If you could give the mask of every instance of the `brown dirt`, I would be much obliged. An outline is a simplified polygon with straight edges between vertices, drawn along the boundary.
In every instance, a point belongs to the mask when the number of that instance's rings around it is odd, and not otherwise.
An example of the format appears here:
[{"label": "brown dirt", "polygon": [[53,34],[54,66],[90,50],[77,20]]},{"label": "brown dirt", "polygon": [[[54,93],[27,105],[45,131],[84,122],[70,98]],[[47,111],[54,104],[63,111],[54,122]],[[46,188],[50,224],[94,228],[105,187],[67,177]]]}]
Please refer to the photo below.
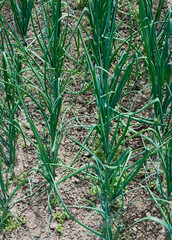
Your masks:
[{"label": "brown dirt", "polygon": [[[60,235],[56,229],[58,222],[53,217],[55,213],[60,212],[59,206],[52,206],[52,216],[50,216],[47,201],[48,196],[47,192],[45,192],[32,202],[31,201],[35,195],[19,202],[12,207],[12,211],[15,215],[18,213],[20,217],[24,218],[25,222],[19,230],[16,229],[11,232],[5,232],[5,238],[15,240],[35,240],[33,239],[46,240],[48,239],[53,240],[83,240],[93,240],[96,238],[75,222],[68,218],[62,223],[64,229],[63,234]],[[130,184],[129,189],[134,189],[140,187],[137,191],[128,192],[125,196],[125,207],[127,207],[130,202],[133,201],[126,211],[122,218],[123,224],[127,227],[129,226],[139,219],[146,216],[152,216],[161,217],[154,203],[150,201],[141,201],[150,197],[147,191],[142,186],[138,184],[138,178],[142,176],[140,175],[136,180]],[[69,205],[77,204],[79,200],[84,199],[89,200],[95,198],[90,193],[91,183],[87,180],[77,177],[73,177],[70,181],[66,182],[61,186],[63,190],[62,196],[65,202]],[[125,232],[120,239],[147,240],[161,240],[165,239],[165,231],[163,227],[151,221],[145,221],[134,226],[125,231]],[[97,121],[96,116],[95,104],[88,104],[88,100],[93,100],[92,92],[88,91],[76,99],[66,115],[66,120],[73,118],[77,112],[77,116],[87,116],[88,118],[81,119],[82,123],[89,126]],[[34,147],[27,141],[27,152],[23,145],[22,139],[20,135],[17,146],[17,163],[15,169],[15,174],[21,176],[39,163]],[[60,157],[68,166],[73,161],[78,151],[78,146],[69,137],[65,136],[60,147]],[[72,212],[75,217],[89,226],[95,229],[99,230],[100,226],[100,216],[94,214],[89,210],[82,208],[72,208]],[[26,183],[17,193],[15,199],[20,199],[21,196],[25,197],[27,190],[29,193],[32,186],[43,181],[42,177],[36,172],[31,172],[29,175],[29,179]],[[69,134],[80,142],[84,141],[89,131],[79,127],[77,127],[68,131]],[[145,99],[148,99],[149,92],[145,92],[136,100],[136,104],[133,107],[135,111],[141,105],[145,104]],[[82,166],[90,161],[90,155],[86,153],[74,164],[78,167]],[[129,143],[133,149],[137,149],[139,145],[142,146],[141,138],[136,138]],[[6,16],[9,23],[14,22],[8,8],[4,6],[3,11]],[[81,77],[75,81],[73,88],[77,91],[79,90],[83,79]],[[64,96],[64,100],[63,105],[66,106],[71,102],[72,96],[66,93]],[[75,2],[76,1],[71,1],[71,6],[76,15],[79,16],[80,12]],[[26,134],[34,141],[32,131],[27,127],[25,127]],[[20,120],[26,123],[27,122],[22,111],[20,114]],[[58,168],[57,173],[57,180],[59,175],[63,173],[63,169]],[[40,114],[33,112],[34,118],[38,119]],[[33,36],[31,29],[28,35],[29,37]],[[123,103],[126,108],[127,100],[124,99]],[[99,202],[96,199],[94,203],[97,207]],[[16,186],[13,182],[10,191]],[[128,34],[127,26],[124,33]],[[141,90],[142,88],[141,84],[137,86]],[[132,99],[137,95],[133,93]],[[42,129],[42,124],[38,126]],[[5,239],[1,235],[0,239]],[[77,23],[74,21],[73,26]],[[94,118],[89,118],[90,115]],[[148,114],[153,114],[149,112]]]}]

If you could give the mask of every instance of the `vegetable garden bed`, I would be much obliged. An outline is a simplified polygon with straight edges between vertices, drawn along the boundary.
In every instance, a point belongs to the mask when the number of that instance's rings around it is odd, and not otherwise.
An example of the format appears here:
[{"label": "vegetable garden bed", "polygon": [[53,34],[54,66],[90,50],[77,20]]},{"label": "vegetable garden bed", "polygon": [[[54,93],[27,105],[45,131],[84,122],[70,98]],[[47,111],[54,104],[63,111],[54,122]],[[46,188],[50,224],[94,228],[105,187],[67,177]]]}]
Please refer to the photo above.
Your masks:
[{"label": "vegetable garden bed", "polygon": [[0,239],[40,239],[64,239],[104,239],[108,240],[123,239],[146,239],[153,240],[172,239],[172,206],[172,118],[171,39],[172,26],[171,17],[171,2],[164,0],[132,0],[74,0],[70,1],[52,0],[0,0],[0,7],[0,111]]}]

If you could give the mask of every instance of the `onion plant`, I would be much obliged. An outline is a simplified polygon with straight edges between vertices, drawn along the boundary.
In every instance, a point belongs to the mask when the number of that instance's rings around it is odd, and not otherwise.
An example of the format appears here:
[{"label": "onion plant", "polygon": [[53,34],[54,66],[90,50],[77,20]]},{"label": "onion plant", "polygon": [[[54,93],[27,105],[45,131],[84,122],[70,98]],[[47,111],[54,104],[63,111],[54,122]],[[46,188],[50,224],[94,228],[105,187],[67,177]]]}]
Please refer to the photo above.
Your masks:
[{"label": "onion plant", "polygon": [[[160,219],[153,217],[148,217],[141,220],[152,220],[157,222],[165,227],[168,232],[169,238],[172,239],[172,224],[171,211],[172,189],[172,163],[171,159],[172,153],[172,128],[171,130],[170,137],[165,141],[164,146],[160,146],[158,142],[157,147],[151,154],[151,155],[155,156],[156,153],[157,162],[155,163],[153,159],[149,158],[151,162],[153,165],[157,179],[156,180],[156,189],[158,193],[158,195],[155,191],[153,192],[150,188],[149,184],[147,182],[147,188],[152,198],[152,199],[156,204],[164,220],[164,222]],[[149,179],[152,181],[151,177],[147,173],[145,179]]]},{"label": "onion plant", "polygon": [[7,166],[13,169],[15,165],[16,153],[16,146],[18,134],[19,132],[23,133],[17,120],[17,116],[19,108],[20,101],[17,95],[16,82],[19,82],[19,74],[21,70],[21,64],[19,56],[13,56],[13,59],[11,59],[11,55],[5,47],[5,43],[8,44],[8,40],[5,37],[5,35],[1,34],[1,38],[2,42],[1,47],[2,65],[0,77],[1,96],[0,97],[1,101],[0,102],[0,140],[1,138],[0,153],[1,157]]},{"label": "onion plant", "polygon": [[157,175],[157,189],[158,191],[165,200],[169,200],[170,201],[172,197],[172,163],[171,159],[172,153],[172,130],[171,128],[171,133],[169,139],[163,144],[166,145],[161,147],[161,146],[157,148],[158,153],[157,157],[161,163],[161,170],[159,169],[154,165]]},{"label": "onion plant", "polygon": [[[42,191],[48,190],[50,195],[55,187],[56,168],[59,161],[59,149],[64,133],[63,118],[60,117],[62,106],[62,95],[71,74],[66,72],[65,78],[63,74],[65,71],[64,62],[66,55],[67,42],[66,35],[68,27],[68,23],[64,28],[61,28],[61,0],[46,1],[48,2],[41,1],[41,7],[40,12],[35,9],[34,16],[31,17],[32,25],[35,36],[33,43],[33,47],[36,43],[36,50],[28,46],[28,48],[22,48],[23,53],[23,60],[29,68],[26,70],[32,72],[31,78],[25,78],[26,84],[22,85],[18,84],[17,87],[18,93],[28,122],[35,138],[36,144],[30,139],[31,143],[36,147],[36,152],[40,161],[34,170],[39,172],[44,177],[45,181],[44,183],[48,183],[48,187]],[[30,113],[30,108],[37,109],[37,113],[41,119],[41,127],[39,126],[39,122],[34,122]],[[39,50],[40,57],[38,57],[37,50],[38,48]],[[39,31],[35,28],[36,24],[38,25]],[[28,98],[30,103],[27,104]],[[43,18],[43,26],[42,23],[42,16]]]},{"label": "onion plant", "polygon": [[[162,165],[162,170],[160,170],[159,166],[149,157],[149,158],[153,164],[155,171],[157,175],[156,186],[156,188],[152,191],[148,181],[146,180],[148,179],[152,181],[151,175],[150,177],[146,170],[145,175],[146,185],[152,201],[154,201],[161,215],[161,218],[151,216],[140,219],[134,224],[136,224],[143,221],[148,220],[154,221],[166,228],[167,234],[167,239],[172,239],[172,218],[171,214],[172,204],[171,200],[172,198],[172,173],[171,168],[172,170],[171,153],[172,148],[171,144],[172,144],[171,138],[172,140],[171,135],[169,140],[166,144],[166,148],[163,153],[162,149],[157,148],[155,151],[159,151],[160,153]],[[154,156],[154,151],[150,154]],[[158,195],[157,193],[155,190],[158,190]]]},{"label": "onion plant", "polygon": [[[43,77],[38,77],[38,83],[43,90],[46,96],[49,101],[49,105],[48,110],[50,116],[48,119],[47,125],[50,136],[50,141],[51,149],[55,149],[56,139],[56,135],[58,131],[58,126],[59,116],[61,111],[62,101],[62,94],[64,90],[67,81],[64,81],[62,74],[62,68],[64,65],[65,53],[66,35],[68,27],[67,23],[63,30],[61,27],[61,0],[54,0],[46,2],[41,1],[41,13],[43,17],[44,25],[44,30],[40,24],[39,15],[36,9],[35,10],[36,18],[39,29],[39,33],[35,28],[35,24],[32,17],[32,22],[33,28],[39,47],[42,52],[42,56],[44,63]],[[52,155],[52,158],[57,158],[54,156]],[[40,98],[40,105],[42,101]]]},{"label": "onion plant", "polygon": [[17,146],[16,146],[19,133],[21,133],[24,138],[24,134],[21,128],[18,120],[18,116],[20,104],[19,98],[17,94],[17,88],[16,84],[20,83],[21,62],[18,54],[14,53],[14,47],[6,31],[6,29],[2,29],[0,33],[1,35],[1,43],[0,48],[1,60],[2,64],[0,68],[0,213],[0,231],[3,231],[6,221],[9,216],[13,215],[11,207],[14,203],[14,197],[19,188],[26,182],[26,178],[15,188],[10,192],[8,186],[9,188],[9,178],[14,174],[14,170],[16,159],[16,152]]},{"label": "onion plant", "polygon": [[[99,120],[96,129],[103,144],[104,157],[104,161],[100,160],[97,156],[93,158],[95,162],[94,168],[98,181],[98,185],[100,188],[100,194],[97,186],[97,191],[101,207],[101,216],[103,219],[102,225],[103,231],[103,239],[117,239],[119,232],[119,225],[115,236],[112,230],[112,226],[115,221],[115,216],[119,220],[118,214],[113,215],[111,209],[115,204],[118,197],[123,195],[123,192],[125,188],[136,175],[139,171],[147,157],[147,150],[144,155],[143,158],[128,166],[128,162],[131,156],[131,149],[129,148],[121,153],[119,149],[125,137],[130,124],[130,119],[129,117],[128,122],[124,128],[123,133],[116,143],[118,129],[120,128],[122,120],[120,114],[118,116],[114,116],[114,110],[120,100],[123,89],[130,77],[135,58],[129,63],[127,59],[131,44],[132,33],[129,40],[127,52],[121,53],[120,59],[115,59],[115,58],[121,49],[116,47],[115,31],[116,31],[116,15],[118,7],[118,1],[108,0],[88,1],[89,7],[89,12],[88,14],[93,33],[93,38],[90,37],[90,41],[92,56],[90,55],[80,31],[80,37],[84,48],[87,61],[90,70],[98,112]],[[114,59],[117,60],[115,71],[111,74],[109,73],[111,64]],[[125,178],[123,179],[124,174],[126,174]],[[118,159],[114,159],[116,155]],[[125,172],[129,169],[129,173]]]},{"label": "onion plant", "polygon": [[[102,110],[106,106],[107,102],[106,98],[110,98],[111,105],[109,109],[115,107],[119,99],[122,89],[125,84],[125,80],[127,80],[127,77],[125,77],[120,81],[119,85],[117,84],[120,74],[125,63],[126,63],[127,53],[125,52],[121,53],[121,58],[117,67],[113,74],[109,77],[108,73],[110,69],[111,65],[113,61],[117,60],[116,58],[119,53],[120,47],[117,47],[116,32],[117,30],[116,17],[118,6],[118,1],[114,1],[110,0],[107,1],[103,0],[94,1],[88,0],[89,9],[88,16],[89,22],[91,26],[93,34],[93,37],[90,36],[89,42],[90,42],[92,54],[92,57],[96,63],[92,65],[98,68],[94,71],[99,74],[99,79],[95,80],[94,85],[95,91],[96,89],[96,94],[100,94],[102,105]],[[131,65],[129,65],[127,73],[129,78],[131,69]],[[127,50],[129,53],[130,46]],[[131,41],[132,35],[132,31],[130,39]],[[123,41],[122,45],[125,43]],[[116,90],[118,86],[118,91]],[[116,96],[114,99],[114,94]],[[110,92],[110,96],[108,95]]]},{"label": "onion plant", "polygon": [[165,1],[160,0],[155,14],[153,14],[152,1],[145,0],[141,0],[139,3],[139,13],[141,29],[144,46],[145,52],[146,53],[145,60],[146,66],[149,71],[152,92],[152,96],[153,100],[158,98],[159,102],[154,103],[154,117],[155,125],[158,132],[160,127],[161,131],[161,135],[164,139],[170,132],[171,125],[172,107],[172,88],[171,75],[172,71],[171,62],[171,57],[170,42],[172,30],[171,17],[171,7],[168,11],[167,9],[163,20],[161,19],[162,9]]},{"label": "onion plant", "polygon": [[[57,1],[41,2],[41,17],[43,16],[45,28],[43,30],[40,24],[40,15],[35,8],[35,13],[36,19],[40,32],[36,31],[34,20],[32,16],[32,22],[35,35],[35,41],[39,45],[35,46],[38,47],[42,54],[39,58],[36,52],[28,46],[27,48],[20,46],[22,53],[22,60],[27,66],[27,71],[31,71],[32,73],[31,79],[24,77],[19,72],[20,79],[26,79],[22,83],[16,82],[17,92],[21,102],[28,122],[35,138],[36,144],[30,139],[30,141],[34,146],[39,159],[37,166],[30,171],[35,171],[40,173],[44,177],[45,181],[39,184],[42,189],[43,185],[47,186],[40,191],[42,192],[48,191],[49,199],[52,192],[58,202],[56,194],[61,201],[61,198],[58,188],[60,188],[59,184],[76,174],[81,172],[88,168],[87,166],[78,170],[72,168],[72,173],[58,181],[55,181],[56,171],[60,157],[58,155],[59,147],[64,134],[63,117],[61,120],[60,116],[62,104],[62,95],[69,78],[71,74],[63,76],[64,61],[66,54],[66,34],[68,25],[60,32],[61,24],[61,1]],[[41,117],[43,125],[41,132],[36,123],[34,122],[30,114],[29,110],[33,105]],[[78,220],[73,217],[65,206],[64,202],[62,200],[62,204],[72,219],[81,224]],[[70,167],[66,166],[61,159],[61,165],[66,169],[70,169]],[[50,200],[48,203],[50,211],[51,212]],[[33,77],[37,84],[33,83]],[[31,104],[27,104],[28,98]],[[26,71],[23,67],[22,72]]]},{"label": "onion plant", "polygon": [[[115,27],[115,14],[117,9],[117,5],[113,6],[112,0],[105,9],[105,16],[110,6],[111,11],[107,14],[113,12],[112,17],[108,15],[109,25],[112,18],[112,26],[107,30],[107,34],[103,40],[103,44],[100,48],[104,55],[104,62],[101,66],[101,55],[94,68],[89,54],[81,35],[81,38],[84,48],[92,76],[95,95],[99,113],[99,122],[96,128],[101,137],[103,144],[105,156],[105,163],[103,163],[95,156],[97,161],[94,168],[101,188],[100,200],[103,213],[101,214],[105,223],[104,235],[100,234],[94,230],[80,223],[82,225],[104,239],[117,238],[117,233],[114,237],[111,224],[112,224],[114,217],[111,216],[110,209],[118,197],[122,194],[124,189],[136,175],[146,159],[147,153],[145,153],[144,157],[128,167],[127,166],[131,153],[130,149],[125,150],[115,161],[114,157],[117,153],[128,129],[130,120],[116,146],[114,144],[120,122],[120,120],[115,128],[110,125],[114,123],[115,119],[112,119],[113,114],[113,110],[116,106],[121,96],[122,90],[129,78],[134,61],[131,61],[124,69],[127,59],[127,53],[123,53],[119,61],[115,71],[110,78],[108,71],[110,67],[110,63],[113,59],[114,55],[114,49],[113,35]],[[40,49],[43,53],[41,57],[44,68],[34,62],[30,66],[38,83],[38,87],[34,85],[34,89],[38,93],[39,99],[34,96],[34,91],[28,89],[32,84],[28,84],[26,90],[21,88],[18,84],[18,93],[21,97],[21,91],[36,105],[45,123],[43,133],[47,128],[50,138],[50,145],[46,144],[46,138],[41,136],[34,122],[28,112],[24,98],[21,98],[21,100],[26,116],[37,143],[37,151],[40,162],[35,169],[42,174],[42,175],[49,184],[49,195],[52,191],[57,194],[67,212],[74,220],[78,222],[69,212],[59,194],[58,189],[59,182],[55,182],[55,171],[58,161],[58,151],[63,134],[62,133],[63,125],[60,125],[59,119],[62,101],[62,94],[66,83],[63,79],[62,72],[62,68],[64,63],[65,55],[66,28],[62,31],[60,31],[61,14],[60,10],[61,2],[57,0],[46,3],[41,2],[41,11],[43,14],[45,29],[40,28],[39,17],[39,13],[35,10],[36,18],[39,28],[38,33],[34,25],[34,20],[32,17],[32,23],[35,35]],[[106,50],[104,49],[108,44],[104,42],[109,36],[111,27],[113,30],[107,43],[111,46],[107,56],[108,66],[106,60]],[[128,171],[126,179],[122,181],[123,175]],[[34,52],[29,50],[28,55],[30,58]],[[113,185],[117,182],[116,189]],[[45,109],[48,110],[48,114],[45,113]]]},{"label": "onion plant", "polygon": [[[154,105],[154,125],[156,130],[159,135],[158,138],[154,136],[157,144],[156,154],[156,158],[158,162],[158,168],[157,168],[155,163],[152,160],[157,176],[157,188],[162,197],[162,200],[150,191],[153,198],[166,222],[165,226],[168,230],[171,239],[171,216],[168,204],[168,201],[171,201],[171,186],[172,182],[171,173],[171,133],[172,126],[171,122],[172,110],[172,88],[171,75],[172,71],[171,62],[171,55],[170,42],[172,30],[171,17],[171,8],[165,11],[165,15],[162,20],[162,9],[166,1],[160,0],[155,14],[153,13],[152,6],[153,1],[141,0],[139,3],[139,13],[141,29],[145,52],[145,62],[149,72],[150,79],[152,92],[152,96],[153,100],[158,99]],[[164,222],[158,221],[164,226]],[[165,180],[165,186],[163,185]],[[153,219],[156,221],[158,219]],[[161,165],[159,165],[160,161]]]},{"label": "onion plant", "polygon": [[[84,145],[88,142],[86,141],[82,144],[72,137],[68,135],[71,139],[83,149],[90,153],[92,157],[91,161],[86,167],[88,168],[85,174],[88,174],[92,181],[94,188],[97,193],[98,198],[100,206],[98,207],[93,203],[89,201],[92,207],[89,207],[90,210],[97,212],[100,216],[100,229],[101,235],[99,235],[94,229],[86,228],[102,239],[118,239],[119,235],[124,228],[121,224],[120,220],[121,216],[125,213],[126,209],[124,209],[124,195],[127,194],[127,188],[129,184],[135,177],[138,173],[147,159],[148,154],[148,150],[142,152],[131,157],[132,153],[131,147],[126,149],[126,150],[121,147],[123,143],[127,141],[125,138],[130,124],[130,118],[126,127],[122,123],[122,116],[117,115],[114,119],[116,120],[117,124],[111,127],[111,139],[109,149],[110,149],[109,158],[110,161],[107,163],[105,152],[103,147],[100,151],[102,151],[99,155],[93,151],[91,151],[89,146],[87,147]],[[100,125],[94,125],[91,129],[88,138],[92,135],[94,131],[99,132]],[[132,158],[138,159],[131,163]],[[77,208],[82,208],[83,206],[78,205]],[[141,133],[136,133],[137,136]],[[122,133],[118,133],[122,130]],[[84,171],[80,173],[84,174]],[[70,207],[76,207],[75,205]],[[111,122],[112,126],[114,124]],[[100,155],[101,157],[97,156]],[[94,142],[94,136],[93,139]]]},{"label": "onion plant", "polygon": [[[127,64],[127,54],[130,48],[130,42],[127,52],[122,53],[121,57],[118,61],[115,71],[110,75],[109,72],[111,64],[114,59],[119,52],[120,48],[116,48],[115,34],[116,26],[116,14],[118,6],[118,1],[107,0],[109,1],[101,0],[97,1],[88,1],[89,7],[89,20],[92,27],[93,35],[93,39],[90,38],[91,48],[93,52],[93,57],[90,56],[82,37],[81,38],[84,48],[92,77],[93,84],[94,88],[94,92],[96,100],[99,115],[100,133],[104,146],[105,154],[107,160],[110,151],[109,149],[109,138],[111,117],[113,113],[113,110],[116,106],[120,99],[122,91],[127,81],[129,80],[134,60]],[[126,63],[127,66],[124,70],[123,68]],[[90,59],[92,58],[94,59],[95,63]]]},{"label": "onion plant", "polygon": [[[33,29],[35,36],[35,40],[37,40],[38,46],[43,55],[38,58],[36,51],[32,50],[30,46],[26,48],[22,44],[9,24],[8,23],[8,28],[10,28],[11,36],[16,42],[16,52],[19,52],[19,62],[23,61],[23,68],[21,72],[21,65],[17,75],[16,80],[19,78],[23,80],[23,85],[18,81],[14,82],[22,101],[26,115],[37,140],[39,140],[36,134],[43,136],[45,145],[44,145],[48,158],[45,159],[51,164],[53,178],[55,175],[55,163],[57,163],[57,159],[59,144],[61,137],[59,122],[59,118],[62,105],[62,96],[67,80],[65,82],[61,74],[65,56],[65,47],[66,35],[68,23],[63,32],[61,29],[61,0],[54,0],[46,2],[41,1],[41,18],[43,15],[44,22],[44,26],[42,26],[36,8],[35,9],[36,23],[34,22],[33,14],[31,18],[31,12],[33,5],[33,1],[10,1],[15,14],[15,7],[23,16],[23,18],[19,19],[17,24],[20,26],[20,32],[23,40],[25,40],[29,24],[30,17],[32,21]],[[28,119],[31,119],[29,113],[27,116],[27,110],[25,102],[25,96],[29,97],[31,102],[36,105],[39,112],[45,124],[42,133],[37,132],[36,125]],[[34,82],[22,76],[22,72],[26,71],[32,71],[32,75],[37,83],[36,88]],[[35,23],[39,26],[40,34],[35,27]],[[26,14],[28,10],[28,15],[26,19],[24,17],[24,11]],[[7,23],[4,17],[2,17],[1,21]],[[3,26],[7,33],[7,31],[5,24]],[[47,140],[47,130],[49,134]],[[49,163],[44,162],[45,165]],[[39,63],[36,63],[38,59]],[[24,84],[24,78],[26,82]],[[35,91],[32,91],[34,87]],[[23,30],[22,26],[25,27]],[[36,91],[37,96],[35,94]],[[40,154],[38,154],[41,158]]]},{"label": "onion plant", "polygon": [[18,34],[19,34],[23,41],[23,44],[26,45],[26,39],[30,21],[34,0],[10,0],[10,6],[12,10],[14,18],[15,24],[16,29]]}]

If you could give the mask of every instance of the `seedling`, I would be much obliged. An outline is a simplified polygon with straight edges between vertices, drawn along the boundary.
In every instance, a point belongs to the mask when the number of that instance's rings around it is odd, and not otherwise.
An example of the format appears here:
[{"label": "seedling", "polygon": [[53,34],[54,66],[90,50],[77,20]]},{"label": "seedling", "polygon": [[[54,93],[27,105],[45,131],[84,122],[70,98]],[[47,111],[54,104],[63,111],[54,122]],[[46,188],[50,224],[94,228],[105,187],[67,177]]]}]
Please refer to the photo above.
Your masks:
[{"label": "seedling", "polygon": [[9,181],[9,185],[15,184],[16,185],[23,181],[27,176],[27,172],[24,172],[20,175],[12,175],[12,179],[10,180]]},{"label": "seedling", "polygon": [[60,235],[62,235],[64,231],[64,228],[62,224],[63,224],[66,219],[67,219],[68,215],[65,211],[61,212],[57,212],[54,216],[54,219],[56,219],[58,223],[57,227],[56,228],[56,229]]},{"label": "seedling", "polygon": [[63,228],[62,224],[58,224],[58,227],[57,225],[56,229],[60,235],[62,235],[64,231],[64,226]]},{"label": "seedling", "polygon": [[57,207],[57,203],[54,197],[51,202],[51,205],[55,207],[56,205]]},{"label": "seedling", "polygon": [[13,215],[9,215],[4,222],[4,228],[7,232],[11,232],[12,231],[15,229],[17,229],[19,231],[21,225],[25,224],[27,222],[23,219],[25,218],[20,217],[17,212],[17,217],[16,219]]},{"label": "seedling", "polygon": [[89,188],[89,191],[88,191],[91,195],[96,196],[98,191],[100,194],[101,190],[99,186],[92,186],[90,190]]},{"label": "seedling", "polygon": [[54,216],[54,217],[57,221],[57,222],[62,224],[66,219],[67,219],[68,215],[65,211],[61,212],[57,212]]}]

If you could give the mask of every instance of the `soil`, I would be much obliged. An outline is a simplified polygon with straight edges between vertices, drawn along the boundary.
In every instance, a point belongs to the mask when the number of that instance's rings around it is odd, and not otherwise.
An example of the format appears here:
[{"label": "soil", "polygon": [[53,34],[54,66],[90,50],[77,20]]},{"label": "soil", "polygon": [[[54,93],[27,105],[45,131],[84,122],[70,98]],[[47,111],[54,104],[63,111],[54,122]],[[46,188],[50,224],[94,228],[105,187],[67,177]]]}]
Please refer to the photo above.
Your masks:
[{"label": "soil", "polygon": [[[63,229],[62,233],[56,229],[59,225],[58,220],[54,218],[55,214],[60,213],[64,211],[60,204],[52,204],[52,214],[50,214],[48,203],[48,192],[46,191],[41,194],[35,199],[36,195],[28,196],[34,189],[38,189],[39,194],[46,186],[39,188],[35,185],[44,181],[41,175],[36,171],[30,171],[27,182],[18,190],[14,201],[21,200],[11,206],[11,210],[14,215],[23,218],[25,223],[21,225],[20,229],[15,229],[9,232],[4,231],[4,234],[0,235],[0,239],[25,240],[78,240],[91,240],[98,239],[87,230],[68,217],[65,218],[62,224]],[[124,195],[125,199],[125,205],[123,209],[127,209],[122,217],[122,223],[126,228],[130,226],[136,221],[147,216],[153,216],[161,219],[161,216],[154,202],[150,201],[150,195],[146,190],[144,184],[140,184],[144,177],[144,173],[140,173],[129,186],[129,190],[134,190],[128,192]],[[99,206],[98,198],[91,193],[92,184],[88,179],[83,176],[76,176],[60,185],[60,191],[64,202],[68,205],[84,205],[89,207],[88,200],[92,200],[97,207]],[[97,112],[92,92],[89,89],[77,97],[69,108],[64,121],[66,122],[76,116],[85,116],[79,120],[85,126],[90,126],[97,122],[96,112]],[[18,142],[16,147],[17,151],[17,161],[14,171],[18,179],[16,183],[13,178],[9,191],[13,190],[30,169],[37,166],[39,160],[34,148],[31,143],[27,140],[27,151],[23,144],[22,136],[19,136]],[[166,240],[166,231],[162,226],[152,221],[144,221],[129,228],[120,234],[119,239],[148,240]],[[93,211],[87,208],[78,207],[71,207],[71,211],[74,217],[88,226],[98,231],[100,230],[100,216]],[[78,152],[79,146],[72,141],[66,134],[62,141],[59,152],[60,157],[68,167],[74,159]],[[82,143],[86,138],[88,134],[88,129],[77,126],[79,124],[75,119],[71,124],[76,125],[76,127],[68,130],[69,135]],[[137,99],[133,107],[133,111],[139,108],[150,98],[150,89],[147,88]],[[89,153],[83,153],[72,166],[81,167],[90,162],[91,157]],[[40,114],[31,107],[30,112],[35,122],[38,121],[37,126],[41,131],[44,125],[40,120]],[[81,88],[84,76],[76,76],[75,81],[71,84],[76,93]],[[130,146],[133,150],[143,145],[141,138],[137,137],[128,142]],[[68,106],[73,100],[73,95],[65,91],[63,98],[63,107]],[[9,23],[13,24],[12,14],[6,4],[1,11],[6,17]],[[75,1],[70,1],[70,6],[77,17],[81,15],[82,8],[79,8]],[[34,137],[32,132],[28,126],[23,126],[24,130],[27,136],[34,142]],[[56,179],[57,181],[64,172],[64,169],[59,167],[56,171]],[[120,29],[120,33],[126,37],[129,33],[129,28],[125,27],[124,29]],[[22,110],[19,117],[22,122],[28,125],[26,118]],[[137,84],[137,92],[142,89],[143,87],[142,82]],[[28,39],[34,36],[31,26],[28,35]],[[122,103],[128,109],[128,102],[124,97]],[[152,117],[152,108],[144,114]],[[76,22],[71,18],[71,27],[76,26]],[[73,64],[68,60],[66,65],[72,68]],[[40,6],[39,1],[35,1],[38,10]],[[137,93],[130,96],[132,100],[136,97]],[[86,19],[83,25],[87,26]],[[53,202],[53,196],[49,201]]]}]

